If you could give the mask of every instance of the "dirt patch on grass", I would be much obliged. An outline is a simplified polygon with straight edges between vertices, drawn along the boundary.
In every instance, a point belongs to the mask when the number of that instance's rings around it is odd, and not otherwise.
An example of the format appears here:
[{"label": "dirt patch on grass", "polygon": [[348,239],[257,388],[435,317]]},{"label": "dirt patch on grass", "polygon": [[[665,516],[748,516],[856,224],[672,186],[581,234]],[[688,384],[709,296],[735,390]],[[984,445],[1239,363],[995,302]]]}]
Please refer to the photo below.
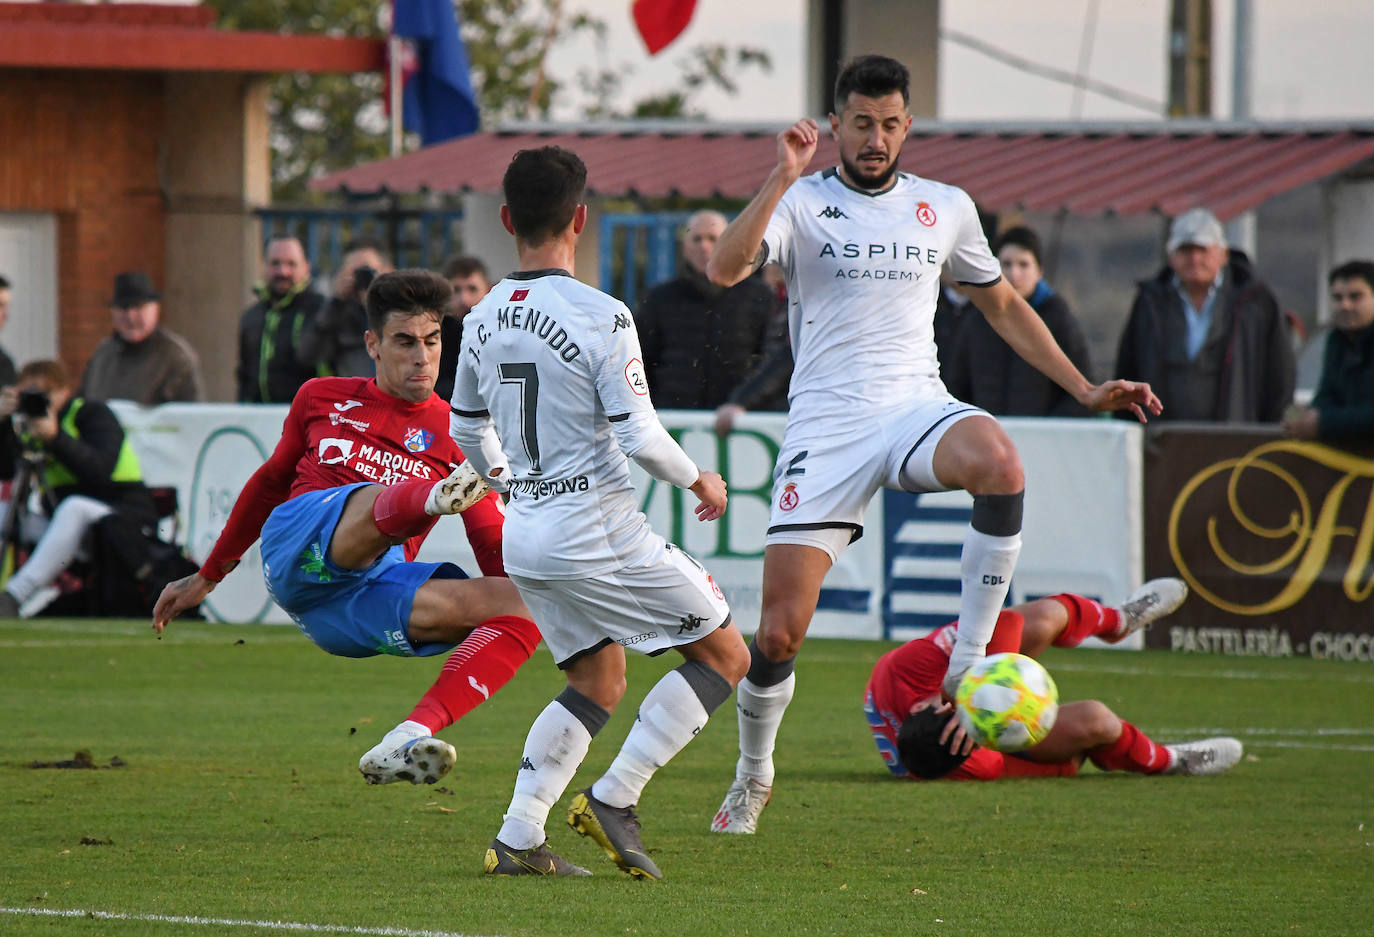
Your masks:
[{"label": "dirt patch on grass", "polygon": [[112,756],[106,764],[96,764],[89,750],[82,749],[77,751],[71,759],[48,762],[35,760],[26,766],[31,769],[101,769],[118,768],[126,766],[126,762],[118,756]]}]

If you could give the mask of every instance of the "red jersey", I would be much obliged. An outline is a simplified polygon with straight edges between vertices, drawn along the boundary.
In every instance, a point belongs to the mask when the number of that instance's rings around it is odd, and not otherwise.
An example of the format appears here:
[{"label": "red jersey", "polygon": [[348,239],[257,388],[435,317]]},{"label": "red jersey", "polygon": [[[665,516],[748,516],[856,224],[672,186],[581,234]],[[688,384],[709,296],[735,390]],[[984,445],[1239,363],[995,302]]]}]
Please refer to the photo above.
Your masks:
[{"label": "red jersey", "polygon": [[[876,664],[865,691],[864,706],[867,719],[882,758],[894,775],[917,780],[900,762],[896,740],[900,727],[917,703],[939,693],[956,635],[956,623],[950,623],[923,637],[909,642],[883,655]],[[945,777],[956,780],[993,780],[1003,777],[1073,776],[1078,771],[1075,764],[1043,764],[977,746],[968,758]],[[1019,614],[1003,611],[987,649],[988,654],[1019,650],[1022,620]]]},{"label": "red jersey", "polygon": [[[437,394],[417,404],[383,392],[374,379],[355,377],[325,377],[307,381],[295,395],[274,452],[245,484],[215,545],[200,571],[205,578],[219,582],[258,537],[269,514],[281,503],[304,492],[328,489],[357,482],[389,485],[413,479],[440,481],[465,457],[448,432],[449,407]],[[478,563],[485,575],[504,575],[500,549],[504,512],[499,497],[493,492],[461,515]],[[413,561],[432,525],[404,543],[405,558]]]}]

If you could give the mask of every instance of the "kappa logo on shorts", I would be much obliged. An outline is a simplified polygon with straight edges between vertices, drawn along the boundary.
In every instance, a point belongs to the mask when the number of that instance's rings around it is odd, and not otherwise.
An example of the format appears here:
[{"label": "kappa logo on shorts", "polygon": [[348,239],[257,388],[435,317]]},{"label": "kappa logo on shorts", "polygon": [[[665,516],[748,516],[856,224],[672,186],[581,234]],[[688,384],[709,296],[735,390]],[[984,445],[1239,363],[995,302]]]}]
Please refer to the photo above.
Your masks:
[{"label": "kappa logo on shorts", "polygon": [[780,509],[784,511],[792,511],[799,505],[800,499],[795,483],[788,483],[779,497],[778,504]]},{"label": "kappa logo on shorts", "polygon": [[936,214],[928,202],[918,202],[916,209],[916,219],[923,225],[929,227],[936,224],[937,218]]},{"label": "kappa logo on shorts", "polygon": [[425,451],[433,443],[434,434],[422,428],[407,427],[403,439],[403,444],[408,451],[417,453]]},{"label": "kappa logo on shorts", "polygon": [[680,618],[680,626],[676,634],[681,636],[685,633],[689,634],[695,632],[706,620],[703,616],[699,616],[689,613]]}]

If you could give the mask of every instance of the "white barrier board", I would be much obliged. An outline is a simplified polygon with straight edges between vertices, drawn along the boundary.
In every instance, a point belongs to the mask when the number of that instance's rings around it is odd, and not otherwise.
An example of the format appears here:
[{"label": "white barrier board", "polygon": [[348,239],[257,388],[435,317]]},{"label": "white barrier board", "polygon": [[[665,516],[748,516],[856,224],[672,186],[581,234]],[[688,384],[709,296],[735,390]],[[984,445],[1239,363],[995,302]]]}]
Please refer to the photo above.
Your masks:
[{"label": "white barrier board", "polygon": [[[1008,419],[1002,421],[1021,453],[1027,479],[1023,549],[1012,585],[1013,601],[1067,590],[1117,602],[1140,582],[1142,563],[1140,427],[1121,421]],[[837,637],[910,637],[957,617],[960,550],[972,500],[962,491],[917,496],[884,491],[869,505],[863,537],[849,548],[828,575],[811,635]],[[768,523],[773,465],[786,420],[776,414],[748,414],[724,441],[713,434],[709,413],[665,412],[662,420],[698,464],[726,475],[732,496],[726,517],[710,525],[696,521],[691,494],[654,481],[636,467],[635,478],[654,528],[701,559],[725,591],[742,631],[755,631],[759,614],[763,540]],[[195,560],[202,561],[215,541],[242,486],[276,445],[287,407],[220,404],[174,404],[148,410],[117,403],[116,409],[139,455],[148,484],[175,486],[180,495],[182,540]],[[260,557],[256,546],[205,603],[207,613],[218,620],[287,622],[286,615],[269,600],[262,582]],[[436,526],[419,557],[428,560],[446,559],[476,570],[459,520],[444,518]]]}]

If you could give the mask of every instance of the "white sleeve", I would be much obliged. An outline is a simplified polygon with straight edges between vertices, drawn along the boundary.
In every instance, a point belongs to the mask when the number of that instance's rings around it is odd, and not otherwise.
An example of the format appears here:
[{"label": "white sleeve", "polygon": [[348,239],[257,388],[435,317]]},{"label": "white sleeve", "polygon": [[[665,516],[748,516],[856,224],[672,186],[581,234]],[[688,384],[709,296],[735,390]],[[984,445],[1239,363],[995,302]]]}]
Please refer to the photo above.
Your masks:
[{"label": "white sleeve", "polygon": [[972,199],[962,189],[955,189],[955,200],[959,211],[958,226],[955,241],[946,260],[946,266],[959,284],[981,287],[991,286],[1001,279],[1001,267],[996,257],[992,254]]},{"label": "white sleeve", "polygon": [[790,281],[793,269],[792,243],[795,229],[791,195],[796,188],[795,184],[784,193],[769,220],[762,243],[767,250],[765,262],[777,263]]},{"label": "white sleeve", "polygon": [[[494,489],[505,490],[498,478],[503,481],[509,478],[509,467],[487,407],[478,389],[476,372],[470,364],[466,346],[460,353],[455,376],[455,384],[450,403],[450,434],[465,456]],[[494,468],[500,470],[496,476],[491,475]]]},{"label": "white sleeve", "polygon": [[611,307],[605,346],[588,357],[597,394],[622,450],[654,477],[682,488],[688,488],[697,481],[699,472],[695,464],[663,428],[652,405],[634,321],[627,308],[618,302]]},{"label": "white sleeve", "polygon": [[622,450],[653,477],[687,490],[697,481],[700,473],[696,465],[664,428],[653,411],[640,411],[612,421],[612,427]]}]

